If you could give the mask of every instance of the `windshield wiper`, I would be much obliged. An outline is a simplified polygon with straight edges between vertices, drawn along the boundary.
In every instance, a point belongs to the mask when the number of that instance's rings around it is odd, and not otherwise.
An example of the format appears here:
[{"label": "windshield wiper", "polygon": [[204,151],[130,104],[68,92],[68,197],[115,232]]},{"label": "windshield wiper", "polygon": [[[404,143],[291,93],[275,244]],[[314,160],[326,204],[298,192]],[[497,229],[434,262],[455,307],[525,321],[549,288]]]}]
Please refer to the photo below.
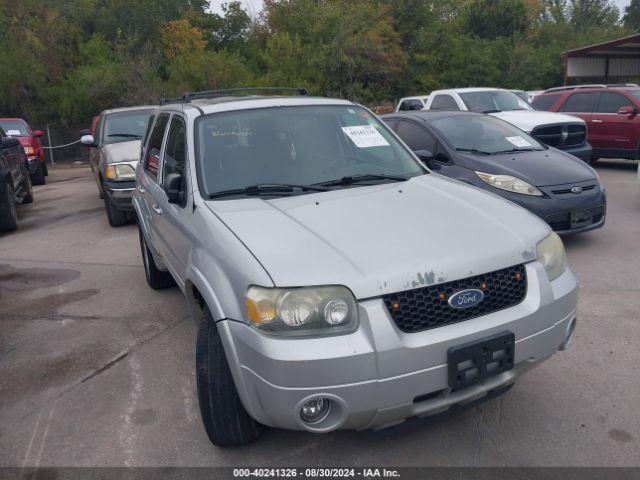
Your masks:
[{"label": "windshield wiper", "polygon": [[494,154],[515,153],[520,152],[543,151],[545,149],[535,148],[519,148],[514,149],[505,150],[494,152]]},{"label": "windshield wiper", "polygon": [[468,153],[483,155],[490,155],[493,153],[489,152],[483,151],[477,149],[469,148],[456,148],[456,151]]},{"label": "windshield wiper", "polygon": [[141,135],[125,133],[116,133],[112,134],[109,134],[106,136],[111,137],[118,137],[137,138],[139,139],[143,137]]},{"label": "windshield wiper", "polygon": [[408,180],[408,178],[403,176],[390,175],[374,174],[366,174],[362,175],[345,176],[339,179],[322,182],[314,185],[329,186],[343,186],[351,185],[364,182],[376,180],[389,180],[393,181],[400,182]]},{"label": "windshield wiper", "polygon": [[489,110],[484,110],[480,113],[486,114],[495,113],[499,113],[503,110],[497,109],[487,109]]},{"label": "windshield wiper", "polygon": [[319,186],[309,185],[283,184],[258,184],[241,188],[222,191],[213,193],[209,195],[210,199],[220,198],[225,196],[246,195],[254,195],[258,196],[263,195],[284,195],[292,193],[295,190],[321,192],[327,191],[330,189]]}]

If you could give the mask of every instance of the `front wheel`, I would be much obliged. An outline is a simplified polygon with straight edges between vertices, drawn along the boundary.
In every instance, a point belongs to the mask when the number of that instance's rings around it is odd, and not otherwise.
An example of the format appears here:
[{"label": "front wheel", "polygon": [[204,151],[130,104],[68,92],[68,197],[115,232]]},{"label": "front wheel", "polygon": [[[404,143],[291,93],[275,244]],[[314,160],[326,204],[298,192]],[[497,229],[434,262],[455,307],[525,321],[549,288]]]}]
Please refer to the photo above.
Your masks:
[{"label": "front wheel", "polygon": [[218,330],[210,312],[205,308],[198,332],[196,351],[196,372],[199,403],[203,424],[208,437],[213,444],[220,447],[244,445],[255,441],[261,434],[262,426],[250,417],[241,402],[227,361],[222,342]]},{"label": "front wheel", "polygon": [[126,225],[128,222],[128,218],[126,212],[118,209],[110,200],[108,195],[105,193],[104,198],[105,207],[109,223],[113,227],[120,227]]},{"label": "front wheel", "polygon": [[7,232],[17,230],[17,214],[15,198],[13,186],[7,182],[1,190],[0,215],[0,232]]},{"label": "front wheel", "polygon": [[33,184],[38,185],[44,185],[45,183],[46,172],[45,168],[46,168],[43,163],[39,163],[38,167],[36,171],[32,176],[32,178]]}]

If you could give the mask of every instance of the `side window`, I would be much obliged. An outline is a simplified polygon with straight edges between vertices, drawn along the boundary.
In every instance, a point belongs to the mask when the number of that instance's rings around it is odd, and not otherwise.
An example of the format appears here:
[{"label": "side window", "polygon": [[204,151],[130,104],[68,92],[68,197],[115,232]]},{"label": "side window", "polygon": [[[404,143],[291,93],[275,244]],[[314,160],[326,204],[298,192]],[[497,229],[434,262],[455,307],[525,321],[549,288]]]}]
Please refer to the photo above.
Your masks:
[{"label": "side window", "polygon": [[617,113],[620,107],[627,106],[631,106],[632,102],[624,96],[620,94],[611,92],[602,92],[598,104],[598,106],[595,111],[599,113]]},{"label": "side window", "polygon": [[184,176],[186,156],[186,127],[184,122],[180,117],[174,116],[171,121],[169,128],[163,161],[163,180],[168,175],[174,173]]},{"label": "side window", "polygon": [[459,110],[459,108],[453,97],[449,95],[444,94],[436,95],[431,104],[430,109],[433,110]]},{"label": "side window", "polygon": [[149,143],[146,149],[143,168],[148,175],[157,180],[158,170],[160,159],[160,155],[166,126],[168,122],[169,116],[168,114],[163,114],[158,117],[149,139]]},{"label": "side window", "polygon": [[545,111],[549,111],[559,98],[562,94],[542,94],[534,97],[532,101],[532,105],[538,110]]},{"label": "side window", "polygon": [[592,92],[590,93],[574,93],[568,98],[560,110],[565,112],[586,113],[592,113],[599,94]]},{"label": "side window", "polygon": [[399,109],[400,111],[421,110],[424,106],[420,100],[416,99],[411,99],[409,100],[404,100],[401,104]]},{"label": "side window", "polygon": [[423,127],[413,122],[404,120],[399,120],[397,130],[398,134],[409,147],[412,151],[423,150],[428,150],[435,154],[436,153],[437,143],[436,139]]}]

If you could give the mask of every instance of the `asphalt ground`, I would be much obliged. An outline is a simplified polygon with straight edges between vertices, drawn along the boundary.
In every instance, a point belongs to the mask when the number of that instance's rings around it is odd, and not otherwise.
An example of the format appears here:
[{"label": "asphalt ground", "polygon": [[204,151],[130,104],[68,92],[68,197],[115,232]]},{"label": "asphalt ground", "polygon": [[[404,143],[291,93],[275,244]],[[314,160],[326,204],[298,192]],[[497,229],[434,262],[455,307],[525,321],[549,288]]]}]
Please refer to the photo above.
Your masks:
[{"label": "asphalt ground", "polygon": [[116,229],[110,227],[89,170],[82,168],[52,170],[46,186],[36,188],[35,204],[19,206],[19,231],[0,236],[0,466],[232,466],[251,465],[536,466],[640,466],[640,187],[636,178],[637,162],[607,161],[598,165],[599,174],[608,191],[609,205],[607,225],[601,230],[565,239],[569,263],[580,279],[579,324],[574,344],[522,378],[507,395],[460,413],[433,420],[411,420],[393,428],[376,432],[339,432],[323,435],[269,429],[253,446],[219,450],[208,442],[199,415],[194,374],[195,323],[188,317],[184,298],[177,288],[159,292],[149,289],[145,282],[135,224]]}]

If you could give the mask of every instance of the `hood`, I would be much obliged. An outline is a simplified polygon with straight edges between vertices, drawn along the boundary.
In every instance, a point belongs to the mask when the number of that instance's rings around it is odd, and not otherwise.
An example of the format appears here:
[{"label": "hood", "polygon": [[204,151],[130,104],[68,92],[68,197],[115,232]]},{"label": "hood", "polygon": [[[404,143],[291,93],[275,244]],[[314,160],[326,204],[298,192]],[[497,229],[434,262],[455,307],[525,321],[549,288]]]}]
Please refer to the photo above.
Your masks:
[{"label": "hood", "polygon": [[140,155],[141,140],[132,140],[132,141],[122,142],[104,145],[105,159],[107,163],[124,162],[138,162]]},{"label": "hood", "polygon": [[572,123],[577,123],[585,125],[585,121],[579,118],[564,114],[544,111],[515,110],[513,111],[506,111],[493,113],[489,114],[510,123],[524,131],[529,133],[535,128],[542,125]]},{"label": "hood", "polygon": [[510,175],[520,178],[537,187],[583,182],[597,179],[594,170],[583,161],[572,155],[553,148],[549,148],[543,151],[524,152],[484,156],[458,153],[456,157],[456,163],[465,168],[486,173]]},{"label": "hood", "polygon": [[436,174],[415,177],[407,182],[355,188],[269,200],[253,198],[228,201],[207,202],[208,207],[230,228],[265,268],[277,286],[346,285],[360,299],[450,281],[523,263],[535,259],[535,246],[549,231],[549,227],[531,213],[499,197]]}]

